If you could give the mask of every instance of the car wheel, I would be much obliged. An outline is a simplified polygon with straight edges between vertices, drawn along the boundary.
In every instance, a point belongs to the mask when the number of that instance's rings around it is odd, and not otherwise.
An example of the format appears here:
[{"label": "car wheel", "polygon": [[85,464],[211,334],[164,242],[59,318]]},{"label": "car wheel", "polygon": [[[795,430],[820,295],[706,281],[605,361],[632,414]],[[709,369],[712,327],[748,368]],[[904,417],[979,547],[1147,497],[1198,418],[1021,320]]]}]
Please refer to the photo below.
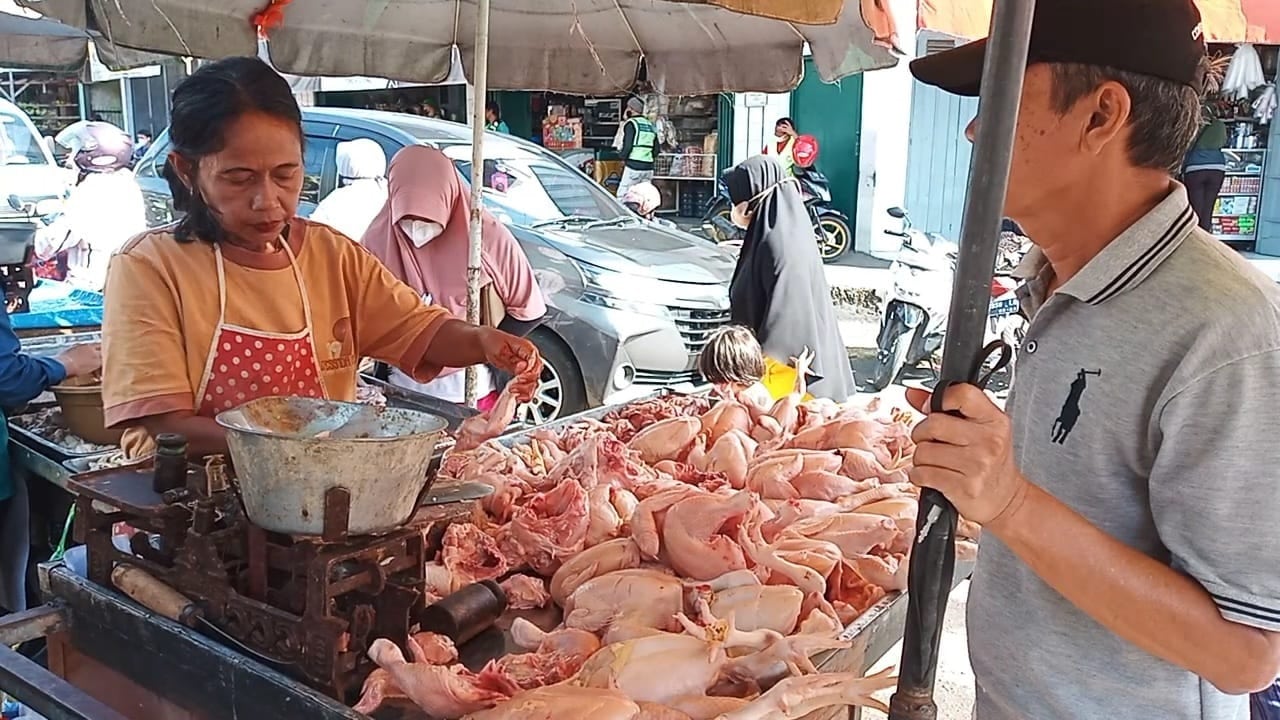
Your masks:
[{"label": "car wheel", "polygon": [[824,263],[830,263],[844,255],[850,247],[851,233],[849,226],[842,218],[831,215],[827,215],[820,218],[819,229],[820,233],[819,244],[821,256]]},{"label": "car wheel", "polygon": [[586,409],[587,403],[583,377],[576,361],[564,343],[552,332],[540,327],[528,337],[538,349],[544,361],[543,369],[532,401],[521,405],[517,412],[517,420],[528,425],[539,425],[563,418]]}]

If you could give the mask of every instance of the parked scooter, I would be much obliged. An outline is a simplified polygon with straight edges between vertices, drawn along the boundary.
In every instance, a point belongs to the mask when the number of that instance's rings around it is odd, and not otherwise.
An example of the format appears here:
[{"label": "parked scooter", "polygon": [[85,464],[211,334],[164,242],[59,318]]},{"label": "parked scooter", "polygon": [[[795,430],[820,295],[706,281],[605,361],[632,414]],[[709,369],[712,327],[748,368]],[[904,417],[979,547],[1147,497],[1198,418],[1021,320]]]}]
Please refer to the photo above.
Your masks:
[{"label": "parked scooter", "polygon": [[[844,255],[852,244],[852,232],[847,216],[831,206],[832,197],[828,178],[816,169],[795,166],[795,175],[815,232],[815,237],[823,263],[831,263]],[[718,243],[741,242],[744,232],[730,221],[732,205],[725,180],[726,170],[720,177],[717,194],[709,204],[703,218],[702,227],[705,235]]]},{"label": "parked scooter", "polygon": [[[892,285],[881,306],[882,321],[879,335],[876,362],[866,390],[878,392],[899,379],[903,371],[934,355],[942,346],[949,315],[957,252],[957,244],[936,233],[927,233],[914,229],[905,210],[891,207],[888,214],[904,222],[902,231],[885,231],[902,239],[901,250],[890,267]],[[1021,257],[1012,248],[1025,251],[1025,238],[1011,239],[1011,243],[1003,243],[997,273],[991,283],[991,302],[985,342],[1001,339],[1014,349],[1019,348],[1026,329],[1026,320],[1021,314],[1016,291],[1018,283],[1011,275]]]}]

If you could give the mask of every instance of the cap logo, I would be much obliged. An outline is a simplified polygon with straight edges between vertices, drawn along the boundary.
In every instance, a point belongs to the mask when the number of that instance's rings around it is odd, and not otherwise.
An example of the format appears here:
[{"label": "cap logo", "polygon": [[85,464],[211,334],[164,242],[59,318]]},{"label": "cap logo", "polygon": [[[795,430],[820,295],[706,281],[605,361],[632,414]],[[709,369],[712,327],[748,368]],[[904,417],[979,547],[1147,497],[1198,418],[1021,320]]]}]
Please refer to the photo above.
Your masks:
[{"label": "cap logo", "polygon": [[1202,39],[1204,35],[1203,23],[1198,23],[1195,27],[1192,32],[1192,40],[1198,41]]}]

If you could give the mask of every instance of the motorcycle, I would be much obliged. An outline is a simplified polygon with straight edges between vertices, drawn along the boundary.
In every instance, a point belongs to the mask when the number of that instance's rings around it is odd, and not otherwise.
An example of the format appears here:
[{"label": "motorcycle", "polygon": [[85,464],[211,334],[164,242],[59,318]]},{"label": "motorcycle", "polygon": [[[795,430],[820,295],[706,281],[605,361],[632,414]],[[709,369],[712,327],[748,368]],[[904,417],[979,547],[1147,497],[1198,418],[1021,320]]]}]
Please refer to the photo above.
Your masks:
[{"label": "motorcycle", "polygon": [[10,194],[7,198],[8,207],[19,216],[5,214],[0,220],[0,286],[3,290],[6,309],[10,314],[29,312],[29,295],[37,282],[33,267],[36,234],[50,223],[60,208],[60,204],[56,199],[43,200],[36,202],[25,202],[16,195]]},{"label": "motorcycle", "polygon": [[[831,206],[832,197],[828,178],[814,168],[795,167],[795,175],[815,233],[815,239],[824,263],[834,262],[848,251],[852,243],[852,234],[848,216]],[[717,243],[741,242],[744,231],[733,224],[730,218],[732,205],[725,178],[730,170],[726,170],[719,179],[717,195],[710,202],[703,216],[702,227],[704,234]]]},{"label": "motorcycle", "polygon": [[[957,252],[957,245],[936,233],[925,233],[912,227],[906,210],[891,207],[889,215],[904,222],[902,231],[885,231],[902,239],[901,249],[890,267],[892,287],[881,303],[882,321],[878,338],[876,363],[866,390],[878,392],[899,379],[903,371],[934,355],[942,346],[949,315]],[[1019,282],[1011,275],[1027,245],[1025,238],[1007,237],[1012,233],[1003,233],[997,271],[991,282],[991,299],[985,343],[999,339],[1015,349],[1020,347],[1027,328],[1016,292]],[[1009,370],[1012,377],[1015,365],[1011,359]]]}]

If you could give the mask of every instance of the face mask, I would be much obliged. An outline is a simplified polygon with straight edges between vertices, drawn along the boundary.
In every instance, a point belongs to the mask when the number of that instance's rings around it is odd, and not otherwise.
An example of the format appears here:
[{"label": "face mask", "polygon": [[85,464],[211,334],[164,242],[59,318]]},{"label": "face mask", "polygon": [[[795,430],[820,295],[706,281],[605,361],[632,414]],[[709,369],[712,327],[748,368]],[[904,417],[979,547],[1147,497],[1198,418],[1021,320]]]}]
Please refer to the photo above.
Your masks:
[{"label": "face mask", "polygon": [[406,218],[399,223],[400,228],[411,240],[415,247],[420,248],[443,233],[444,227],[437,222]]},{"label": "face mask", "polygon": [[731,223],[737,227],[744,230],[749,227],[751,219],[751,214],[749,210],[750,200],[736,204],[731,208],[730,219]]}]

